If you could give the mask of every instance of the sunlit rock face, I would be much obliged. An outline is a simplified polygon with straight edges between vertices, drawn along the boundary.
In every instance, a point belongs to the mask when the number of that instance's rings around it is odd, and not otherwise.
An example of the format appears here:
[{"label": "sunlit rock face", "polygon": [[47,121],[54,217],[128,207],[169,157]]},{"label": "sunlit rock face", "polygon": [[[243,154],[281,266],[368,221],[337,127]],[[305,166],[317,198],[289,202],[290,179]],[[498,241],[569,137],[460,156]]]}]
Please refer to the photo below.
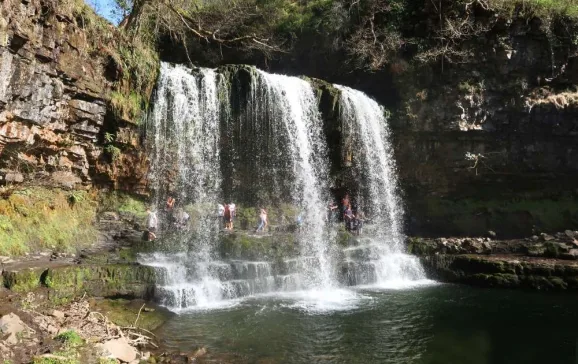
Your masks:
[{"label": "sunlit rock face", "polygon": [[[144,190],[145,159],[133,151],[139,144],[137,126],[114,117],[110,111],[109,103],[112,82],[116,81],[109,70],[109,61],[105,53],[97,51],[98,44],[65,9],[52,10],[40,0],[23,2],[19,1],[4,1],[1,6],[2,20],[0,24],[0,183],[17,184],[21,183],[42,184],[67,188],[80,188],[97,184],[127,189]],[[123,153],[113,158],[105,150],[105,133],[115,134],[115,145],[123,149]]]}]

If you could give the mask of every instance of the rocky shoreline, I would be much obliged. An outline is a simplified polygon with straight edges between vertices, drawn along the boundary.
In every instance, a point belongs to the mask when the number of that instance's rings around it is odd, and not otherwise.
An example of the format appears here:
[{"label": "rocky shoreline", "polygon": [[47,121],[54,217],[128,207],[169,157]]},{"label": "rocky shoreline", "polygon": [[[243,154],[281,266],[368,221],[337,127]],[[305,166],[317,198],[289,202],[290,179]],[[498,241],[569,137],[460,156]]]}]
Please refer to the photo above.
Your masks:
[{"label": "rocky shoreline", "polygon": [[578,290],[578,231],[568,230],[551,235],[542,233],[525,239],[495,240],[488,238],[409,238],[408,251],[413,254],[419,256],[430,278],[444,282],[453,282],[488,287],[519,288],[551,291]]},{"label": "rocky shoreline", "polygon": [[[172,363],[201,362],[215,359],[205,348],[199,348],[187,353],[165,353],[153,333],[173,314],[153,303],[158,272],[154,268],[139,264],[136,260],[137,252],[150,250],[150,243],[141,241],[142,231],[138,217],[131,213],[101,212],[98,217],[99,238],[97,243],[71,254],[45,251],[16,258],[0,257],[0,327],[3,319],[18,330],[1,327],[0,360],[11,362],[49,363],[54,358],[66,363],[109,363],[117,362],[136,363],[140,361]],[[428,277],[437,281],[467,284],[476,286],[553,291],[578,291],[578,231],[567,230],[553,235],[542,234],[523,239],[502,240],[491,237],[463,238],[431,238],[409,237],[407,241],[407,252],[420,258]],[[289,227],[279,226],[269,233],[257,236],[244,230],[223,233],[221,239],[223,256],[233,259],[266,259],[274,261],[281,256],[290,255],[298,250]],[[343,246],[356,246],[358,238],[339,230],[339,244]],[[75,346],[67,342],[72,331],[83,344]],[[242,357],[227,358],[236,362],[243,362]],[[170,235],[165,243],[170,244]]]}]

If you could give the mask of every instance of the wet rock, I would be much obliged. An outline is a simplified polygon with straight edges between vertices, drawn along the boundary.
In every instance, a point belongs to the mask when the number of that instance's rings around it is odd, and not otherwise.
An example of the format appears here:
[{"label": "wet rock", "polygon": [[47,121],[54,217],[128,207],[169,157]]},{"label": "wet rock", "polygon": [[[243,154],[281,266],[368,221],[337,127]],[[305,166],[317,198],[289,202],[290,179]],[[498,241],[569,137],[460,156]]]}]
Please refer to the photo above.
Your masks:
[{"label": "wet rock", "polygon": [[550,235],[543,233],[541,234],[540,235],[540,239],[543,241],[550,241],[554,239],[554,237]]},{"label": "wet rock", "polygon": [[97,344],[96,347],[101,349],[107,356],[118,359],[122,361],[130,363],[137,359],[137,353],[136,349],[129,345],[125,338],[118,338],[120,339],[109,340],[102,344]]},{"label": "wet rock", "polygon": [[11,312],[10,314],[2,316],[0,319],[0,331],[6,343],[11,344],[17,344],[19,340],[18,339],[18,335],[26,330],[27,327],[17,315]]},{"label": "wet rock", "polygon": [[562,258],[567,259],[575,260],[578,259],[578,249],[570,249],[568,252],[561,255]]},{"label": "wet rock", "polygon": [[8,183],[21,183],[24,181],[24,177],[21,173],[15,172],[8,172],[4,177],[5,182]]},{"label": "wet rock", "polygon": [[193,362],[198,358],[203,356],[207,354],[207,351],[205,347],[202,347],[198,349],[190,356],[189,355],[189,360]]},{"label": "wet rock", "polygon": [[100,220],[108,220],[117,221],[119,220],[119,216],[117,213],[113,212],[103,212],[100,216]]}]

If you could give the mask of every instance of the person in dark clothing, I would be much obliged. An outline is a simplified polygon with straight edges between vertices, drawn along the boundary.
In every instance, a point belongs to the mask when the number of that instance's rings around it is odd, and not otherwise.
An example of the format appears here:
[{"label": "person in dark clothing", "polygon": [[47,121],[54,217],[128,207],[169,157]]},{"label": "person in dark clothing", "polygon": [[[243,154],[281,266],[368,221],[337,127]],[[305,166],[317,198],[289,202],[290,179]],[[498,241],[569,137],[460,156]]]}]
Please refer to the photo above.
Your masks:
[{"label": "person in dark clothing", "polygon": [[355,214],[354,216],[350,203],[346,208],[343,216],[346,229],[346,230],[350,232],[354,230],[355,218]]}]

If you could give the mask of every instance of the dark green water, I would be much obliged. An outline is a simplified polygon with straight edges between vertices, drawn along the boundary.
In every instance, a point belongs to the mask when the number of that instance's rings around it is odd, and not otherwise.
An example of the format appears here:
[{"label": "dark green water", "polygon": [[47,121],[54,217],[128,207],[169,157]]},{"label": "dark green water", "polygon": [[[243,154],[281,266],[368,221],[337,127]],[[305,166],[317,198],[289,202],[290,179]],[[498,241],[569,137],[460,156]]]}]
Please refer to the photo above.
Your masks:
[{"label": "dark green water", "polygon": [[227,308],[185,313],[176,316],[160,330],[159,336],[169,348],[188,352],[205,345],[214,358],[223,358],[224,362],[257,363],[463,363],[471,364],[498,363],[577,363],[576,354],[578,339],[578,295],[481,289],[455,285],[436,285],[411,289],[382,291],[360,290],[327,302],[327,293],[321,293],[317,298],[308,293],[298,296],[273,296],[247,299]]}]

